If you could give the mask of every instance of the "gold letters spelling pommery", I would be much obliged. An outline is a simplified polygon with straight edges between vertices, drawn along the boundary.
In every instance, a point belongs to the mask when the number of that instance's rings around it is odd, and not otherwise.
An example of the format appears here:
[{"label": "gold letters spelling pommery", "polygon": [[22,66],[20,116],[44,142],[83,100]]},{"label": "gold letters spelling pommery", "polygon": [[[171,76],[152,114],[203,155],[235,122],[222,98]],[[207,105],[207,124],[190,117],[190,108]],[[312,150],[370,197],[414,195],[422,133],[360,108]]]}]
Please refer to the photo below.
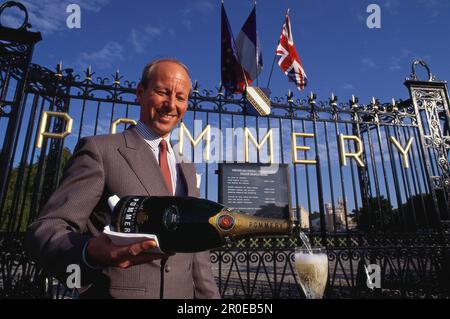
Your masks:
[{"label": "gold letters spelling pommery", "polygon": [[[36,142],[36,147],[41,149],[44,138],[49,138],[62,139],[70,135],[72,128],[73,120],[68,113],[62,112],[44,111],[39,126],[39,130]],[[340,164],[347,167],[347,158],[353,159],[359,167],[365,167],[362,157],[363,149],[363,143],[360,137],[356,136],[339,134],[337,142],[338,144]],[[207,162],[210,158],[211,128],[208,124],[197,137],[194,139],[188,129],[181,122],[179,133],[179,154],[182,155],[185,135],[193,147],[197,146],[203,140],[205,140],[205,145],[204,158]],[[268,142],[268,147],[270,159],[270,164],[274,163],[273,139],[272,128],[267,132],[260,142],[252,135],[249,128],[244,127],[244,150],[245,162],[249,162],[249,145],[251,141],[259,152],[265,143]],[[297,145],[297,138],[315,138],[315,133],[297,132],[293,132],[291,136],[292,156],[292,164],[316,165],[316,160],[310,159],[298,159],[298,151],[302,151],[306,153],[310,150],[310,147],[303,145]],[[410,138],[404,148],[392,135],[389,140],[398,150],[403,162],[405,168],[409,168],[408,157],[408,153],[411,149],[414,138]],[[47,123],[50,117],[58,117],[66,122],[65,132],[59,133],[46,132]],[[118,124],[127,124],[136,125],[136,121],[128,118],[119,118],[111,123],[111,129],[110,133],[115,134]],[[346,142],[353,141],[355,144],[355,152],[351,152],[346,149]]]}]

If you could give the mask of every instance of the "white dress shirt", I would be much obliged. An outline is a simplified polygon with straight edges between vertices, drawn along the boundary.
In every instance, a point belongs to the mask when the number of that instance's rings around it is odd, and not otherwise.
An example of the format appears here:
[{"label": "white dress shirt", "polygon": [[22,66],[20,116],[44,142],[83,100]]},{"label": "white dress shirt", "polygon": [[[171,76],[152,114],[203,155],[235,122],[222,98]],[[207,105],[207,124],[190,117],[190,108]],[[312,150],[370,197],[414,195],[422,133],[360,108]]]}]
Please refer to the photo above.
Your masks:
[{"label": "white dress shirt", "polygon": [[[172,184],[172,188],[174,191],[174,195],[181,196],[185,195],[185,190],[177,163],[174,151],[170,143],[170,133],[165,139],[167,143],[168,149],[168,162],[171,175]],[[156,134],[151,130],[142,122],[139,120],[136,126],[137,131],[143,138],[150,147],[153,153],[159,166],[159,145],[162,139],[162,137]]]}]

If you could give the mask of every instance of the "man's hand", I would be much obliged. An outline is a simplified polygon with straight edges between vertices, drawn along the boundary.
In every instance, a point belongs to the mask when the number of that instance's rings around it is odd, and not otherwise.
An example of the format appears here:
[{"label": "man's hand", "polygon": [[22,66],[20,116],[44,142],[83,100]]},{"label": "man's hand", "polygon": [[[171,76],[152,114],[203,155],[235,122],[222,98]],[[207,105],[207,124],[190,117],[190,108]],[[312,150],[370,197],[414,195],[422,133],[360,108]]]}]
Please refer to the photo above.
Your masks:
[{"label": "man's hand", "polygon": [[156,242],[152,239],[145,240],[134,244],[123,246],[118,246],[113,244],[108,236],[102,233],[100,236],[92,238],[89,242],[86,251],[87,251],[86,256],[88,263],[94,266],[99,266],[103,267],[110,266],[123,268],[127,268],[131,266],[150,262],[157,259],[166,258],[170,256],[165,254],[143,253],[146,250],[156,246]]}]

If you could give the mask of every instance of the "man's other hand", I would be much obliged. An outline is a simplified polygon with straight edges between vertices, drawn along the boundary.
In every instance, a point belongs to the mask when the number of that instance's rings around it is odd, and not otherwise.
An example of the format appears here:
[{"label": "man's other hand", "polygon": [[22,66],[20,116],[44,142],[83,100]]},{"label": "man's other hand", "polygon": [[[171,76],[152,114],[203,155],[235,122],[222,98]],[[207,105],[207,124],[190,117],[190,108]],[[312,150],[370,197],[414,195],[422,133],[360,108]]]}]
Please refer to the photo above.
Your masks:
[{"label": "man's other hand", "polygon": [[123,268],[127,268],[131,266],[150,262],[157,259],[168,258],[170,255],[165,254],[145,253],[146,250],[157,246],[156,242],[152,239],[145,240],[134,244],[122,246],[114,245],[106,234],[101,234],[100,236],[92,238],[88,243],[86,256],[87,262],[93,266],[98,266],[105,267],[109,266]]}]

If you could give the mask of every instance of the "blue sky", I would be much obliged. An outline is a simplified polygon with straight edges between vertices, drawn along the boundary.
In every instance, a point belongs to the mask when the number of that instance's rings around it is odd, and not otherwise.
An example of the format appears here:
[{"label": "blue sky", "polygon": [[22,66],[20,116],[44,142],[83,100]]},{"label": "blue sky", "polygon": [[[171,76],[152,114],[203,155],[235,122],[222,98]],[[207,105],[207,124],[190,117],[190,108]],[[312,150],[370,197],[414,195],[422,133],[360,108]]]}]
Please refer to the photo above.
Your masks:
[{"label": "blue sky", "polygon": [[[274,0],[259,0],[257,4],[257,21],[264,63],[264,68],[259,79],[259,86],[266,86],[269,76],[275,50],[284,20],[285,9],[290,8],[291,23],[295,43],[310,82],[305,91],[299,92],[275,64],[271,81],[272,97],[285,95],[290,88],[296,97],[305,98],[312,91],[316,92],[319,100],[327,100],[333,91],[343,103],[354,94],[364,103],[369,103],[373,95],[383,102],[390,102],[392,97],[407,99],[408,93],[402,82],[410,75],[412,61],[417,58],[427,62],[438,79],[450,80],[450,48],[447,35],[450,30],[450,0],[344,0],[338,1]],[[23,1],[28,8],[33,29],[43,32],[43,40],[36,47],[33,62],[51,68],[61,61],[64,67],[72,67],[79,75],[90,64],[96,76],[111,76],[118,68],[124,80],[138,81],[142,67],[149,61],[157,57],[168,56],[179,58],[190,68],[193,80],[198,80],[202,88],[213,89],[218,86],[220,79],[220,0],[176,0],[154,1],[135,0],[131,1],[107,0],[44,0],[38,1]],[[83,131],[79,130],[81,102],[73,100],[71,114],[75,118],[74,131],[66,140],[65,145],[73,148],[79,136],[93,135],[96,103],[89,105]],[[253,7],[253,0],[224,0],[235,38]],[[66,6],[75,2],[81,6],[81,29],[69,29],[66,25]],[[377,3],[381,9],[381,29],[369,29],[366,24],[367,5]],[[329,174],[339,174],[335,138],[331,133],[332,160],[322,169],[325,186]],[[352,205],[354,194],[349,181],[350,167],[343,169],[346,177],[346,195],[350,211],[357,205]],[[110,110],[103,109],[104,116],[99,124],[99,134],[109,131]],[[210,171],[209,196],[216,200],[217,177]],[[317,210],[317,200],[314,188],[314,173],[311,168],[312,194],[312,209]],[[2,23],[17,23],[17,16],[10,10],[9,15],[2,17]],[[299,167],[299,183],[305,185],[305,167]],[[300,205],[308,207],[303,188],[300,192]],[[340,185],[335,185],[335,200],[343,194]],[[320,152],[324,151],[324,134],[320,134]],[[325,189],[325,201],[330,202],[330,190]],[[290,156],[290,146],[285,148],[285,158]],[[376,154],[377,166],[384,158]],[[296,123],[296,129],[301,132],[300,123]],[[418,74],[424,79],[425,75],[422,71]]]},{"label": "blue sky", "polygon": [[[424,0],[380,0],[360,1],[350,0],[334,1],[278,0],[259,0],[257,4],[257,24],[262,46],[264,68],[259,80],[260,86],[266,86],[276,45],[280,34],[286,9],[290,7],[293,36],[310,83],[304,92],[299,92],[276,65],[272,77],[271,88],[274,96],[282,96],[291,88],[297,97],[304,97],[311,91],[318,92],[318,99],[327,99],[332,91],[344,102],[353,94],[359,96],[361,102],[369,102],[372,95],[389,102],[392,97],[407,98],[407,92],[401,83],[409,75],[412,59],[419,58],[425,60],[439,79],[450,80],[450,49],[446,36],[450,28],[450,1]],[[182,60],[190,67],[193,79],[198,80],[203,88],[213,89],[220,81],[220,0],[184,0],[146,1],[90,0],[68,1],[46,0],[42,1],[21,1],[29,7],[33,29],[41,31],[44,39],[36,48],[34,62],[51,68],[62,60],[65,67],[73,67],[78,73],[90,63],[97,76],[109,76],[118,68],[125,79],[137,80],[144,64],[155,57],[173,56]],[[224,0],[235,38],[253,6],[253,0]],[[78,3],[82,9],[81,29],[69,29],[66,25],[66,6],[70,3]],[[369,13],[365,12],[370,3],[377,3],[381,9],[381,29],[369,29],[365,23]]]}]

